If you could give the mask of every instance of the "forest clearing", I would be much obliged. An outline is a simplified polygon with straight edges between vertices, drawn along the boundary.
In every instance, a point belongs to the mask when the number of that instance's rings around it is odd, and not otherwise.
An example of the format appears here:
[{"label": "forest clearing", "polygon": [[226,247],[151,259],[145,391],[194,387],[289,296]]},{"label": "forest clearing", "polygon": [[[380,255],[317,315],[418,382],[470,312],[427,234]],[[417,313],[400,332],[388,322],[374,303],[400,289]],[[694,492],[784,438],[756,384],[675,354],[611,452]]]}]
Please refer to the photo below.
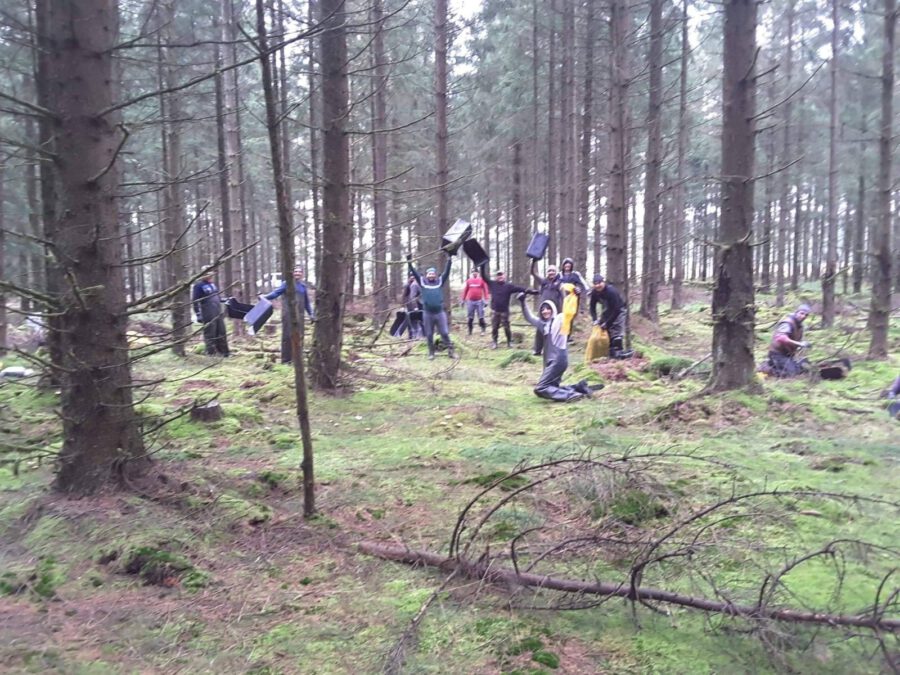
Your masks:
[{"label": "forest clearing", "polygon": [[[551,526],[554,539],[591,531],[649,541],[681,518],[730,495],[763,490],[812,493],[726,506],[720,523],[699,541],[694,557],[648,569],[643,583],[700,596],[753,603],[766,574],[837,539],[835,554],[797,565],[771,599],[775,605],[854,614],[873,604],[882,577],[896,564],[898,434],[879,397],[898,363],[856,361],[851,376],[841,381],[768,380],[761,393],[698,397],[706,372],[673,378],[708,350],[708,290],[693,287],[685,310],[664,313],[658,327],[636,321],[637,359],[575,366],[579,374],[607,384],[593,399],[559,406],[534,397],[530,389],[539,367],[527,349],[490,351],[486,336],[457,339],[460,360],[426,361],[422,341],[369,348],[374,330],[363,321],[348,328],[348,386],[341,394],[312,396],[310,414],[316,451],[319,516],[304,521],[289,366],[272,365],[277,340],[246,337],[234,345],[235,357],[209,365],[205,356],[157,354],[136,371],[141,379],[168,378],[138,409],[156,419],[215,396],[226,416],[210,424],[180,417],[153,434],[154,470],[127,491],[74,501],[48,492],[52,466],[33,461],[2,469],[2,661],[11,670],[29,672],[380,672],[392,648],[431,595],[437,593],[405,651],[406,672],[476,673],[775,672],[882,672],[886,661],[873,642],[846,629],[736,619],[660,604],[658,612],[617,598],[595,608],[562,609],[585,598],[456,578],[445,584],[446,572],[377,559],[358,550],[362,541],[446,554],[459,512],[478,492],[521,465],[568,458],[635,456],[635,482],[612,479],[558,484],[499,511],[471,556],[491,551],[509,564],[504,548],[525,529]],[[7,380],[0,389],[5,434],[18,419],[30,446],[59,447],[53,395]],[[566,578],[622,580],[637,549],[598,544],[537,565],[540,572]],[[860,331],[812,331],[814,341],[856,355]],[[821,491],[886,500],[875,504],[815,496]],[[519,543],[521,561],[532,559],[545,537]],[[858,313],[848,304],[841,315],[851,325]],[[778,311],[766,308],[759,320],[773,322]]]}]

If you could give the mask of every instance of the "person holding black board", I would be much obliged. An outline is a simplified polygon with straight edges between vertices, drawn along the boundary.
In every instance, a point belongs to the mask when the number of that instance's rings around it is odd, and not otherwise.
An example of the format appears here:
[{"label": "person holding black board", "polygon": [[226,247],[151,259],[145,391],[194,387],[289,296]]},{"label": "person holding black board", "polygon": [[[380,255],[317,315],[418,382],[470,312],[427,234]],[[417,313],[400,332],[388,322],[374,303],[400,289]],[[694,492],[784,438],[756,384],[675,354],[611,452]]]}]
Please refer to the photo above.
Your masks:
[{"label": "person holding black board", "polygon": [[[281,312],[282,327],[281,346],[281,363],[290,363],[292,359],[291,330],[290,308],[283,302]],[[303,269],[299,266],[294,268],[292,275],[297,295],[297,301],[302,304],[311,322],[316,321],[309,298],[308,290],[303,281]],[[287,282],[282,282],[282,284],[268,294],[262,297],[270,301],[280,297],[286,293]]]},{"label": "person holding black board", "polygon": [[432,267],[427,269],[423,277],[413,264],[411,254],[406,256],[410,274],[414,277],[420,288],[421,295],[423,326],[428,348],[428,359],[435,359],[434,333],[436,328],[439,333],[442,341],[447,346],[449,358],[455,358],[454,347],[449,335],[449,324],[443,301],[443,286],[449,283],[449,278],[453,253],[448,252],[446,264],[442,274],[438,277],[436,268]]}]

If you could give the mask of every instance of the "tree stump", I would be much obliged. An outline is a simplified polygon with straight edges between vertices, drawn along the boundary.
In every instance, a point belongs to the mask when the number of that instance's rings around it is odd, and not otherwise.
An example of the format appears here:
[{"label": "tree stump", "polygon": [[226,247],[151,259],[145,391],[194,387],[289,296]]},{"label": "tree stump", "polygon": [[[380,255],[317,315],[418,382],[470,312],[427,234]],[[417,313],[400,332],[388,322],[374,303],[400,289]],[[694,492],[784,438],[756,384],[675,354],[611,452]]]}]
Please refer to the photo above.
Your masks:
[{"label": "tree stump", "polygon": [[212,401],[203,405],[196,405],[191,409],[190,416],[192,420],[207,422],[211,422],[219,420],[224,417],[224,412],[218,401]]}]

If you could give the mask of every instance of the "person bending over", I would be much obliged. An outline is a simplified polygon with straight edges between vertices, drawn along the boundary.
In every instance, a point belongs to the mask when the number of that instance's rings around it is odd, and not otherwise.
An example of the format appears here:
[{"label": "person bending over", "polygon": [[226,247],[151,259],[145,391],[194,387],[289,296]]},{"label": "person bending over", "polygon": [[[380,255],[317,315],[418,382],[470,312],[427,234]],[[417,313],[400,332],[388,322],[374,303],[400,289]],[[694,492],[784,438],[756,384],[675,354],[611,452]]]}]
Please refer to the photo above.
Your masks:
[{"label": "person bending over", "polygon": [[[534,389],[534,393],[541,398],[561,402],[573,401],[591,395],[591,390],[584,379],[574,386],[565,386],[560,383],[568,365],[568,356],[567,345],[571,319],[558,312],[555,303],[549,300],[542,301],[539,307],[539,317],[535,317],[528,308],[525,301],[526,293],[520,293],[517,297],[525,317],[543,336],[544,366],[539,380]],[[565,294],[574,293],[573,285],[565,284]]]},{"label": "person bending over", "polygon": [[777,324],[771,340],[768,355],[767,368],[770,373],[776,377],[791,377],[803,374],[808,370],[809,365],[807,360],[798,358],[798,353],[801,348],[809,349],[812,345],[803,339],[804,330],[803,325],[804,320],[809,316],[811,309],[809,305],[801,304],[796,311],[780,320]]},{"label": "person bending over", "polygon": [[[608,331],[610,339],[610,358],[618,358],[622,356],[625,350],[624,339],[627,317],[627,305],[622,295],[616,287],[606,281],[602,274],[596,274],[593,278],[593,286],[590,296],[589,310],[593,323]],[[597,318],[597,303],[603,304],[603,313]]]},{"label": "person bending over", "polygon": [[449,283],[449,276],[453,257],[449,254],[442,274],[438,277],[436,268],[432,267],[427,269],[423,277],[412,263],[412,255],[407,255],[409,271],[419,285],[421,292],[423,327],[428,347],[428,359],[435,359],[434,334],[435,328],[439,332],[442,342],[447,345],[449,358],[455,358],[455,351],[449,335],[449,322],[443,303],[443,286]]}]

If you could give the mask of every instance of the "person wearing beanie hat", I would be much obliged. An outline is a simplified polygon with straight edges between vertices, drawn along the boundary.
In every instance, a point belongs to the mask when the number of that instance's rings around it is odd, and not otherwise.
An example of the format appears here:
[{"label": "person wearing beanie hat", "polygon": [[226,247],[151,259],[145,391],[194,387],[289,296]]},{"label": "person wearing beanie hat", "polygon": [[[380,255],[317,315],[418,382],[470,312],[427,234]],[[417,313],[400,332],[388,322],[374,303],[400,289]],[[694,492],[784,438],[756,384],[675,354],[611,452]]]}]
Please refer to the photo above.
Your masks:
[{"label": "person wearing beanie hat", "polygon": [[491,349],[497,349],[499,332],[501,325],[505,333],[507,349],[512,347],[512,335],[509,321],[510,313],[510,301],[513,295],[529,291],[524,287],[507,282],[505,273],[499,270],[494,273],[495,279],[490,279],[487,262],[480,267],[482,277],[488,285],[490,294],[490,304],[492,312],[491,323]]},{"label": "person wearing beanie hat", "polygon": [[192,288],[192,302],[197,322],[203,323],[203,332],[206,354],[211,356],[220,355],[227,358],[230,354],[222,306],[223,301],[217,286],[213,280],[214,274],[211,268],[202,275]]},{"label": "person wearing beanie hat", "polygon": [[482,335],[486,333],[486,324],[484,316],[484,312],[485,302],[488,298],[490,294],[488,285],[478,269],[471,271],[469,277],[466,281],[464,287],[461,297],[461,301],[466,305],[467,315],[468,335],[472,335],[475,316],[477,314]]},{"label": "person wearing beanie hat", "polygon": [[[626,355],[624,340],[627,317],[627,305],[620,291],[614,286],[606,281],[603,275],[598,273],[593,276],[593,285],[589,300],[589,310],[593,323],[608,331],[610,339],[610,358],[621,358]],[[603,305],[603,312],[598,319],[597,312],[598,302]]]},{"label": "person wearing beanie hat", "polygon": [[443,303],[443,286],[448,283],[451,267],[453,253],[448,253],[446,264],[442,274],[438,277],[436,268],[430,266],[426,271],[424,276],[416,269],[412,262],[412,256],[408,254],[407,258],[409,273],[414,277],[420,288],[422,308],[422,324],[428,347],[428,359],[435,359],[434,333],[436,328],[443,342],[447,346],[449,358],[455,358],[454,346],[449,336],[449,322]]},{"label": "person wearing beanie hat", "polygon": [[[575,385],[564,386],[560,383],[568,365],[566,318],[562,312],[557,313],[557,307],[553,301],[545,300],[539,305],[539,317],[535,317],[528,308],[525,301],[526,293],[520,293],[517,297],[526,320],[543,334],[544,367],[539,380],[534,389],[534,393],[539,397],[558,402],[572,401],[591,396],[592,390],[584,379]],[[573,292],[572,285],[566,284],[563,291],[566,296]]]},{"label": "person wearing beanie hat", "polygon": [[777,377],[793,377],[807,372],[809,364],[807,359],[797,359],[799,350],[811,348],[811,343],[803,339],[804,332],[803,323],[811,312],[811,307],[804,303],[799,306],[796,311],[780,320],[777,324],[770,343],[767,362],[761,370]]}]

